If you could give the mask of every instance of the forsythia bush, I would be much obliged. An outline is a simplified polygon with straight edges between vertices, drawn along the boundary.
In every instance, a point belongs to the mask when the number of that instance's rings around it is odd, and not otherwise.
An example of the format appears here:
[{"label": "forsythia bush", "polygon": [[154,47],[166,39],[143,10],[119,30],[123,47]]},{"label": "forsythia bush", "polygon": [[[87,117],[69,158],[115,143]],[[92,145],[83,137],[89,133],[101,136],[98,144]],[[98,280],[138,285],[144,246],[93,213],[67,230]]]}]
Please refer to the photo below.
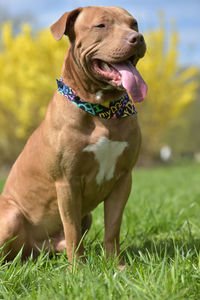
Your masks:
[{"label": "forsythia bush", "polygon": [[60,76],[61,67],[68,44],[65,38],[57,44],[53,38],[49,30],[42,30],[33,35],[30,26],[26,25],[23,26],[20,34],[13,36],[11,23],[5,23],[1,30],[2,40],[0,47],[0,162],[5,161],[9,162],[13,160],[22,147],[28,137],[41,121],[44,115],[48,103],[52,95],[56,88],[56,77]]},{"label": "forsythia bush", "polygon": [[[1,119],[6,117],[4,112],[8,112],[14,119],[8,121],[16,122],[15,133],[20,138],[27,136],[38,123],[44,115],[47,104],[56,88],[56,83],[55,78],[60,75],[61,66],[67,47],[67,42],[64,40],[57,44],[48,30],[39,31],[35,36],[31,34],[31,30],[28,25],[24,25],[20,34],[14,37],[13,38],[11,24],[6,23],[2,29],[2,35],[3,45],[1,46],[0,59],[0,67],[1,71],[0,80],[0,117]],[[1,132],[5,130],[5,128],[0,127]],[[5,120],[4,123],[9,122]]]},{"label": "forsythia bush", "polygon": [[[55,79],[59,77],[63,60],[68,44],[65,38],[59,42],[54,41],[49,30],[42,30],[33,35],[31,28],[27,25],[23,26],[20,34],[13,36],[11,23],[6,23],[2,28],[2,40],[0,46],[0,162],[5,161],[9,162],[13,160],[17,153],[28,137],[41,121],[43,117],[48,103],[53,93],[57,87]],[[149,87],[148,97],[138,108],[144,138],[147,148],[157,149],[160,142],[160,137],[163,133],[169,120],[174,119],[186,106],[190,102],[195,98],[195,92],[198,84],[190,79],[196,74],[196,68],[190,68],[180,71],[177,62],[177,36],[174,32],[171,36],[171,43],[169,49],[165,52],[164,46],[166,41],[164,29],[162,29],[148,33],[146,37],[148,48],[146,56],[139,64],[139,68]]]},{"label": "forsythia bush", "polygon": [[182,111],[187,108],[187,105],[196,99],[197,87],[198,89],[197,75],[198,71],[196,67],[182,68],[182,70],[178,64],[178,52],[177,50],[178,36],[176,32],[172,32],[171,34],[168,48],[166,50],[166,36],[164,28],[161,25],[160,29],[150,32],[145,36],[147,45],[147,52],[145,56],[138,65],[138,68],[141,72],[148,86],[148,92],[146,100],[138,107],[139,111],[138,116],[142,127],[143,143],[143,151],[156,155],[164,142],[165,144],[164,138],[167,131],[177,125],[176,122],[177,118]]}]

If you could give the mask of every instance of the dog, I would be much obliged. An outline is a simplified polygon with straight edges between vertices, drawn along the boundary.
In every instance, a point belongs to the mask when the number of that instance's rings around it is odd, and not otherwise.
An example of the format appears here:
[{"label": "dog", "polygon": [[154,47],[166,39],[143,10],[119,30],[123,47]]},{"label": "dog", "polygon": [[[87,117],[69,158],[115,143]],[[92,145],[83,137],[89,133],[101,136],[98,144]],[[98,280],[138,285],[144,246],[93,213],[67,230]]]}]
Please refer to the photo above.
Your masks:
[{"label": "dog", "polygon": [[[139,102],[145,98],[147,91],[147,86],[137,70],[136,65],[139,59],[143,57],[146,51],[146,47],[143,35],[139,31],[136,19],[125,10],[118,7],[91,7],[78,8],[63,14],[59,20],[50,27],[53,37],[59,41],[64,35],[68,36],[70,43],[64,61],[60,79],[57,80],[58,88],[48,106],[44,120],[31,136],[12,168],[0,197],[0,246],[4,246],[2,252],[8,260],[13,259],[23,247],[22,255],[23,259],[32,253],[37,256],[39,248],[44,247],[51,252],[52,246],[55,252],[66,250],[69,263],[75,254],[78,259],[84,258],[83,237],[90,228],[92,221],[91,211],[96,208],[99,203],[104,202],[104,215],[105,233],[104,240],[107,257],[120,254],[119,237],[123,212],[131,190],[132,181],[131,173],[138,157],[141,141],[141,135],[137,120],[137,115],[133,102]],[[121,258],[119,265],[124,265]]]}]

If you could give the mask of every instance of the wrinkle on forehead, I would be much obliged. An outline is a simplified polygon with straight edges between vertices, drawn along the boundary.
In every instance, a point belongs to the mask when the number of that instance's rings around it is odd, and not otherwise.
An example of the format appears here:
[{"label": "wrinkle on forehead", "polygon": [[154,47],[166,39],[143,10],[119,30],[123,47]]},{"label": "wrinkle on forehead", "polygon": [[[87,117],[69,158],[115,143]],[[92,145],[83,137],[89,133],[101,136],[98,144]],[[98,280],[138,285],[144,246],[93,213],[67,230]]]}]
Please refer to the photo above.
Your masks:
[{"label": "wrinkle on forehead", "polygon": [[102,20],[103,21],[110,20],[111,22],[112,17],[117,20],[124,22],[125,20],[129,21],[133,19],[132,15],[128,13],[125,9],[118,7],[108,7],[96,6],[94,7],[90,6],[84,8],[79,15],[76,21],[76,26],[83,26],[87,27],[92,24],[96,20],[97,22]]},{"label": "wrinkle on forehead", "polygon": [[111,9],[114,13],[115,12],[117,13],[115,14],[124,13],[127,15],[132,17],[132,15],[124,9],[120,7],[114,6],[109,6],[111,7],[107,7],[107,9]]}]

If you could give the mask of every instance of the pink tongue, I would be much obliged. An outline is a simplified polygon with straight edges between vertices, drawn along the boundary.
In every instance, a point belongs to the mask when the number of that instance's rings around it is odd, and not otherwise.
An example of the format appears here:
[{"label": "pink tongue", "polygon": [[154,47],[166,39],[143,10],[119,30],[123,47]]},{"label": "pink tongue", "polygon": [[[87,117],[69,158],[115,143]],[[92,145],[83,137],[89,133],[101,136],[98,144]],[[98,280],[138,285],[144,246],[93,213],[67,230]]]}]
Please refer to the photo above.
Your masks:
[{"label": "pink tongue", "polygon": [[125,62],[127,63],[112,64],[119,72],[121,74],[122,78],[122,83],[123,87],[127,90],[131,97],[134,102],[138,102],[142,101],[146,97],[147,91],[147,86],[143,79],[139,73],[133,65],[128,61]]}]

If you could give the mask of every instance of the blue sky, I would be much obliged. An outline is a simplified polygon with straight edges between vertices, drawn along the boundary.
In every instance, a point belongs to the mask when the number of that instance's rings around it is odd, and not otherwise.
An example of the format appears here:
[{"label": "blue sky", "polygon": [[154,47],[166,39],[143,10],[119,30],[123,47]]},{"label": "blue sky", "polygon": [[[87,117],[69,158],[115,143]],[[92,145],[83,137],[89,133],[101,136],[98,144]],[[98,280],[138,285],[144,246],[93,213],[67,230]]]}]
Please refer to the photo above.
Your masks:
[{"label": "blue sky", "polygon": [[140,31],[144,32],[158,27],[158,12],[163,11],[165,15],[165,21],[167,29],[169,30],[171,22],[175,20],[176,22],[176,28],[179,34],[179,62],[182,64],[189,65],[191,64],[200,66],[200,0],[112,0],[108,1],[104,0],[75,0],[71,1],[67,0],[0,0],[0,9],[3,8],[7,9],[11,15],[15,16],[22,14],[31,13],[35,18],[39,27],[47,27],[56,21],[64,12],[80,6],[96,5],[113,6],[120,6],[128,10],[139,22]]}]

